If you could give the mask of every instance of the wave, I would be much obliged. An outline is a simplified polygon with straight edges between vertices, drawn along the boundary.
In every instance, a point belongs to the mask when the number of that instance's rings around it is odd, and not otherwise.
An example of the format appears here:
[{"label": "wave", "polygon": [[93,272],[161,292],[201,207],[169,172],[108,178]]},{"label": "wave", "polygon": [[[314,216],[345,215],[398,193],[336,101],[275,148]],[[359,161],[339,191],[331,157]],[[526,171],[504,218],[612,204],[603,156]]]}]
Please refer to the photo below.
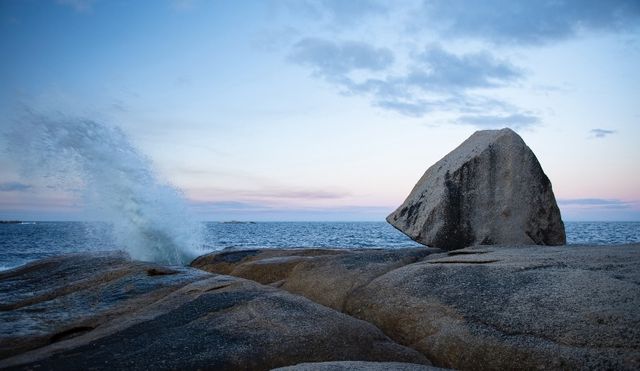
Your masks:
[{"label": "wave", "polygon": [[135,259],[171,264],[185,264],[199,254],[202,237],[201,225],[193,219],[186,208],[183,195],[177,188],[161,180],[152,169],[151,162],[135,148],[120,128],[84,118],[71,118],[60,115],[51,116],[28,112],[18,120],[6,131],[7,153],[14,162],[18,164],[26,176],[45,178],[48,186],[67,190],[74,189],[88,211],[113,225],[113,239]]}]

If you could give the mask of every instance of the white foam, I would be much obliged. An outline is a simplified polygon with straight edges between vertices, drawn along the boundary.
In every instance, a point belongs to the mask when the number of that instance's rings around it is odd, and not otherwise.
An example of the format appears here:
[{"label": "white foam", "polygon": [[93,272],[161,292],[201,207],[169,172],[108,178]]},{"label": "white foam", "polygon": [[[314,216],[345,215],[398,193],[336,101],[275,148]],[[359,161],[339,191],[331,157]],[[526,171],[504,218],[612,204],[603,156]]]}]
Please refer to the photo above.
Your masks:
[{"label": "white foam", "polygon": [[201,225],[193,220],[186,209],[181,192],[169,184],[162,182],[153,171],[149,160],[134,147],[121,129],[86,119],[69,118],[58,115],[54,117],[28,113],[14,123],[6,133],[8,153],[29,176],[47,176],[52,186],[67,188],[78,188],[87,208],[114,225],[114,237],[118,245],[124,248],[135,259],[172,264],[185,264],[197,255],[201,244]]}]

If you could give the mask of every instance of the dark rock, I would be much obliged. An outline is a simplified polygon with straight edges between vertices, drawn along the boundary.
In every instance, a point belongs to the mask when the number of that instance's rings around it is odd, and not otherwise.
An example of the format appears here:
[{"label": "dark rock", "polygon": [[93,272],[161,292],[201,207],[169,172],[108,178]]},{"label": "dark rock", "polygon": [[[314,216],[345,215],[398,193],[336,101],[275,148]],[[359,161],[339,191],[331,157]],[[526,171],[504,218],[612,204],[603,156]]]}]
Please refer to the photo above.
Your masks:
[{"label": "dark rock", "polygon": [[262,370],[306,362],[354,360],[373,361],[393,361],[429,364],[428,360],[418,352],[395,343],[372,325],[284,291],[239,278],[210,274],[193,268],[167,267],[131,261],[123,254],[98,254],[94,255],[77,255],[45,260],[0,274],[0,297],[2,304],[0,315],[0,368],[37,369],[235,369]]},{"label": "dark rock", "polygon": [[352,361],[343,361],[341,362],[302,363],[297,365],[279,368],[272,370],[275,371],[432,371],[445,370],[437,367],[416,364],[393,362],[374,362]]},{"label": "dark rock", "polygon": [[101,323],[114,319],[148,303],[156,301],[181,287],[209,276],[203,272],[177,267],[181,274],[150,276],[149,271],[157,270],[162,271],[167,268],[154,264],[130,261],[127,255],[122,253],[106,253],[102,254],[79,254],[41,260],[16,269],[0,273],[0,339],[0,359],[63,340],[99,327]]},{"label": "dark rock", "polygon": [[425,245],[450,250],[479,244],[488,245],[562,245],[566,243],[564,227],[550,182],[532,151],[516,133],[509,129],[478,131],[458,147],[428,169],[418,182],[402,205],[386,218],[388,222],[414,240]]}]

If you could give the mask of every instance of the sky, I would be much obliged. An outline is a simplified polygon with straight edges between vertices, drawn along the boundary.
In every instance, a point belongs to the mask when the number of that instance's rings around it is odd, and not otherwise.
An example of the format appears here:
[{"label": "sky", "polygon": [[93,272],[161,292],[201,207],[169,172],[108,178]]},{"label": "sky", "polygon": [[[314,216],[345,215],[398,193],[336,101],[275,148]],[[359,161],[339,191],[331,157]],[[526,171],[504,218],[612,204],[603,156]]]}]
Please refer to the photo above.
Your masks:
[{"label": "sky", "polygon": [[[147,160],[158,179],[179,189],[191,213],[201,220],[381,221],[403,201],[423,172],[477,130],[510,127],[518,132],[536,155],[551,181],[564,221],[640,220],[640,4],[637,0],[445,1],[371,1],[359,0],[231,1],[7,0],[0,3],[0,132],[19,126],[23,111],[91,120],[119,129]],[[47,220],[80,220],[92,217],[91,208],[78,190],[83,181],[61,169],[54,177],[26,171],[5,139],[0,151],[0,219]]]}]

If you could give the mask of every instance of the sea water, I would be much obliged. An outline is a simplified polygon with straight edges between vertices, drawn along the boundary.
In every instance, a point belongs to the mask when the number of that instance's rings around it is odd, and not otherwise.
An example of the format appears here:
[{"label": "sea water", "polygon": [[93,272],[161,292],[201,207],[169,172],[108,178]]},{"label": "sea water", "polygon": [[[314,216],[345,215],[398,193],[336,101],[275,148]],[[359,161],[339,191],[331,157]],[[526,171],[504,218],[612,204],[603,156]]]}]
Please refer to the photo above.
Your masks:
[{"label": "sea water", "polygon": [[[230,247],[248,248],[259,247],[269,248],[282,247],[301,248],[312,247],[359,248],[401,248],[421,246],[385,222],[279,222],[229,223],[209,222],[201,224],[204,236],[199,236],[202,242],[195,253],[201,254]],[[0,224],[0,269],[8,269],[41,258],[69,253],[90,251],[123,249],[118,240],[113,238],[113,225],[101,222],[37,222],[25,224]],[[610,245],[640,242],[640,222],[565,222],[568,244],[575,246],[583,244]]]},{"label": "sea water", "polygon": [[[201,254],[230,247],[318,247],[359,248],[364,247],[397,248],[420,246],[385,222],[338,223],[197,223],[189,213],[180,190],[158,177],[149,159],[138,150],[119,127],[87,119],[55,114],[36,113],[27,109],[23,116],[8,121],[8,125],[0,130],[3,155],[16,164],[25,177],[45,181],[46,187],[73,193],[97,219],[107,221],[101,223],[49,222],[0,224],[0,269],[7,269],[41,258],[68,253],[104,250],[124,250],[134,259],[170,264],[188,264],[190,260]],[[640,223],[566,223],[568,244],[616,244],[640,241]]]}]

